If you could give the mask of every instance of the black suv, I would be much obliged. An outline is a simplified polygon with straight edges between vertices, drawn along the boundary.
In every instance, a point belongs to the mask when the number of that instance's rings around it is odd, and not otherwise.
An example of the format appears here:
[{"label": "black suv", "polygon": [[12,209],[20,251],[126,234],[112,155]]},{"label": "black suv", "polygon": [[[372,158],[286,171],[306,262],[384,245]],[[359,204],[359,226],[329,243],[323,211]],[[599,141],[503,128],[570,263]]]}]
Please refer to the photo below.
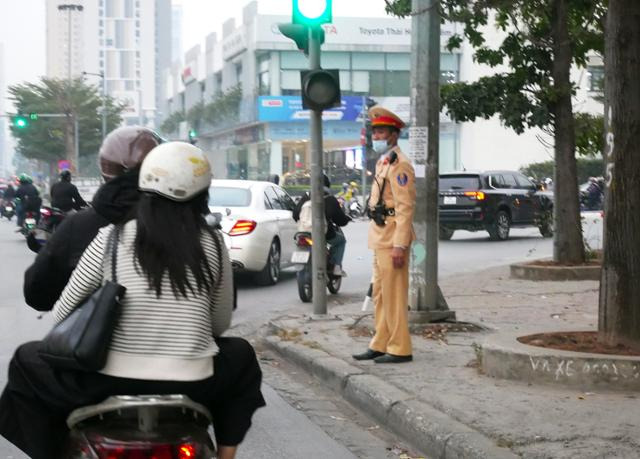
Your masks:
[{"label": "black suv", "polygon": [[487,230],[492,240],[508,240],[510,227],[537,226],[544,237],[553,237],[553,202],[549,193],[541,192],[537,186],[522,174],[512,171],[466,172],[440,173],[439,186],[439,202],[440,240],[450,240],[455,230],[460,229],[471,231]]}]

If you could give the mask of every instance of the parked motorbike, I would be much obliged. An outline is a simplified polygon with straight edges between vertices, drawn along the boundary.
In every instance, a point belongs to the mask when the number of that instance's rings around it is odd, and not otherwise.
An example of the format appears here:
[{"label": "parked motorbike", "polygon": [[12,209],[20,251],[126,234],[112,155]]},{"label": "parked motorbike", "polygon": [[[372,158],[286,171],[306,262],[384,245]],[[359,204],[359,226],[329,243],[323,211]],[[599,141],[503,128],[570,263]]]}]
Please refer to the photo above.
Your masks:
[{"label": "parked motorbike", "polygon": [[[304,302],[311,302],[312,298],[312,263],[311,250],[313,243],[310,232],[297,232],[294,237],[296,244],[296,250],[292,256],[292,263],[296,266],[297,272],[297,281],[299,297]],[[329,261],[329,251],[327,247],[326,255],[327,259],[327,288],[333,294],[337,294],[341,286],[342,277],[333,275],[333,266]]]},{"label": "parked motorbike", "polygon": [[10,201],[5,201],[2,205],[0,209],[0,218],[5,217],[6,217],[10,222],[15,214],[15,208],[14,204]]},{"label": "parked motorbike", "polygon": [[40,211],[40,219],[34,230],[26,236],[28,247],[33,251],[37,253],[48,241],[57,228],[62,222],[66,216],[66,213],[59,209],[53,207],[43,206]]},{"label": "parked motorbike", "polygon": [[141,395],[137,396],[113,396],[96,405],[79,408],[71,413],[67,420],[67,424],[70,430],[67,446],[62,457],[66,459],[188,459],[211,459],[216,457],[215,447],[209,433],[212,423],[211,415],[206,408],[183,395]]}]

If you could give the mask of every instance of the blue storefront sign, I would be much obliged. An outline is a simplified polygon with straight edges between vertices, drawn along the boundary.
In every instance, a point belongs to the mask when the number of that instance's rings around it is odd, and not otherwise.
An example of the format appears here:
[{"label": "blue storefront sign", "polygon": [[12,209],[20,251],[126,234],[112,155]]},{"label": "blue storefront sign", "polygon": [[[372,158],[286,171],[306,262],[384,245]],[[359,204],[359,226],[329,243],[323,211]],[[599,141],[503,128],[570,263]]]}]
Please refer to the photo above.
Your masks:
[{"label": "blue storefront sign", "polygon": [[[359,144],[362,125],[356,122],[340,122],[330,121],[323,124],[323,135],[324,139],[341,140],[352,142],[354,146]],[[268,136],[270,140],[281,141],[279,140],[309,139],[310,135],[308,123],[300,123],[288,122],[286,123],[273,123],[269,125]]]},{"label": "blue storefront sign", "polygon": [[[260,96],[258,99],[258,115],[259,121],[268,122],[299,122],[308,121],[310,117],[310,111],[302,109],[302,101],[300,96]],[[342,106],[323,111],[323,121],[361,121],[363,97],[355,96],[342,96]]]}]

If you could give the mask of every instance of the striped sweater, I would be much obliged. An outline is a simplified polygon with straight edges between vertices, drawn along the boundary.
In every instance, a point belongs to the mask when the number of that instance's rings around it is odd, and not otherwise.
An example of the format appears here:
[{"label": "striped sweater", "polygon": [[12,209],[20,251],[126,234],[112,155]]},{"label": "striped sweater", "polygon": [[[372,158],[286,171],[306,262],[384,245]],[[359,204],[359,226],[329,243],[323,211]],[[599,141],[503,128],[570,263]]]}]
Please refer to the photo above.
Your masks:
[{"label": "striped sweater", "polygon": [[[213,357],[219,351],[213,338],[222,334],[230,326],[233,298],[232,269],[222,237],[218,234],[222,251],[222,273],[220,273],[217,249],[211,234],[202,232],[201,241],[214,277],[214,285],[210,291],[192,292],[187,289],[187,298],[173,295],[168,274],[163,279],[161,297],[157,298],[154,290],[150,289],[147,277],[136,270],[133,253],[137,225],[134,219],[126,224],[120,234],[117,257],[117,282],[128,289],[122,301],[122,314],[113,334],[106,365],[100,372],[112,376],[135,379],[193,381],[207,378],[213,374]],[[103,281],[111,278],[111,258],[108,240],[114,227],[111,225],[102,229],[85,251],[62,294],[53,309],[54,320],[58,323],[67,317],[73,310],[102,285]],[[187,275],[191,285],[196,286],[194,275],[187,269]]]}]

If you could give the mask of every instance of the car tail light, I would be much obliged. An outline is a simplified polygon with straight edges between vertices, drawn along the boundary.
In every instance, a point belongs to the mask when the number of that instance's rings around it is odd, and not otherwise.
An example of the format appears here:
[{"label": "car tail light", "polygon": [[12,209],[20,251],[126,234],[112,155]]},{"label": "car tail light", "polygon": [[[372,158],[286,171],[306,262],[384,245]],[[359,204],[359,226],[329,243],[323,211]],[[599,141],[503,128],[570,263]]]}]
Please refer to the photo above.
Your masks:
[{"label": "car tail light", "polygon": [[463,193],[465,194],[464,195],[472,199],[474,199],[480,201],[485,199],[485,193],[481,191],[467,191]]},{"label": "car tail light", "polygon": [[229,232],[229,236],[237,236],[250,234],[257,226],[257,222],[250,220],[238,220],[234,225]]}]

